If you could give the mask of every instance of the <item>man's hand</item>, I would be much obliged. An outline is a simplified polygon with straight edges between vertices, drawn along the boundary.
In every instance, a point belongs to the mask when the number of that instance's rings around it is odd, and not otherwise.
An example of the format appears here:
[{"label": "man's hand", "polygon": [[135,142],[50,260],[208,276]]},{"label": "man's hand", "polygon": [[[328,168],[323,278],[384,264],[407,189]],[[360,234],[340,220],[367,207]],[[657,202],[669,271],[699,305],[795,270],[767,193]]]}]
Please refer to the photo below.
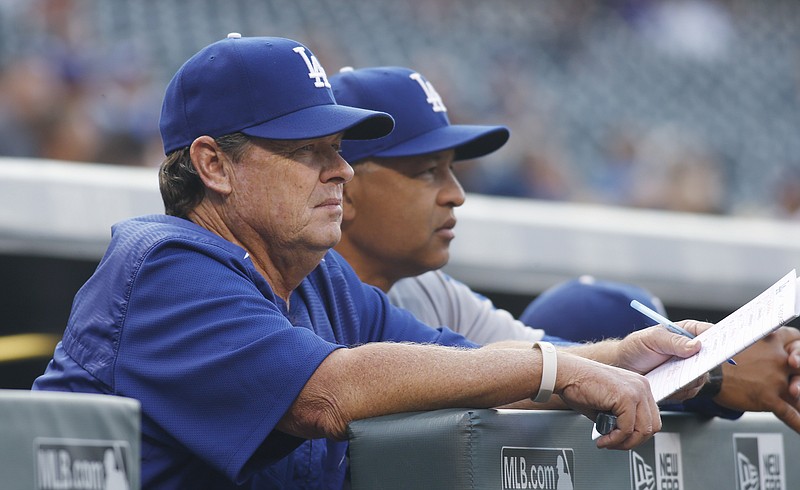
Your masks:
[{"label": "man's hand", "polygon": [[630,449],[649,439],[653,434],[661,429],[661,422],[659,410],[652,396],[649,384],[646,378],[634,372],[606,365],[564,352],[558,354],[558,376],[556,386],[556,392],[567,406],[594,420],[599,411],[610,412],[617,416],[617,424],[615,429],[597,440],[597,447],[613,449]]},{"label": "man's hand", "polygon": [[733,410],[771,412],[796,432],[800,433],[800,331],[791,327],[782,327],[776,331],[762,339],[733,358],[738,365],[723,364],[723,377],[722,390],[713,400],[719,404]]},{"label": "man's hand", "polygon": [[[660,326],[653,326],[631,333],[618,343],[615,364],[621,367],[640,373],[646,373],[675,356],[682,358],[687,358],[693,356],[701,350],[700,341],[672,333]],[[677,323],[683,328],[696,336],[713,324],[690,320],[686,320]]]},{"label": "man's hand", "polygon": [[[570,352],[602,363],[617,366],[641,374],[646,373],[673,357],[688,358],[700,351],[701,345],[699,341],[672,333],[660,326],[653,326],[632,333],[620,340],[608,340],[597,343],[566,347],[562,351]],[[694,397],[706,381],[707,376],[702,376],[671,396],[669,401],[680,401]],[[685,329],[695,335],[711,327],[713,324],[691,320],[677,322]]]}]

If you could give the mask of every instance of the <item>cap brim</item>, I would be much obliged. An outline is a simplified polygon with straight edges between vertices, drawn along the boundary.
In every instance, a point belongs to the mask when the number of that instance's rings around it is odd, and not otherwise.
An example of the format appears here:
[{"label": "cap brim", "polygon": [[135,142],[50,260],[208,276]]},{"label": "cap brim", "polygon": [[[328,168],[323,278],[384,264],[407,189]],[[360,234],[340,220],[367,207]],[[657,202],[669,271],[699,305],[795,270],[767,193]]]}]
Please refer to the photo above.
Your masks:
[{"label": "cap brim", "polygon": [[504,145],[511,135],[507,127],[501,126],[463,125],[448,125],[433,130],[374,154],[373,156],[386,158],[412,156],[441,151],[455,148],[455,160],[462,160],[476,158],[492,153]]},{"label": "cap brim", "polygon": [[243,129],[241,132],[250,136],[272,139],[294,140],[319,138],[333,134],[344,132],[344,139],[362,140],[379,138],[388,135],[394,127],[394,120],[389,114],[381,112],[368,110],[335,104],[329,104],[308,107],[254,126]]}]

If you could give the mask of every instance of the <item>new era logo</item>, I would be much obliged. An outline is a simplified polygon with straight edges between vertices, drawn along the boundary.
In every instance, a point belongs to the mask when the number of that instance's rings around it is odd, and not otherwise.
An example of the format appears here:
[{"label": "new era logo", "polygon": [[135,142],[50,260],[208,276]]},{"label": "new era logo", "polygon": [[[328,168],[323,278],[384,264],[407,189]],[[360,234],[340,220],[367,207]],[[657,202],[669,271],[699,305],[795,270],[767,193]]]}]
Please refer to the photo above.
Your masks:
[{"label": "new era logo", "polygon": [[786,490],[784,454],[782,434],[734,434],[734,448],[738,490]]},{"label": "new era logo", "polygon": [[736,456],[737,462],[737,472],[739,476],[738,481],[740,490],[758,490],[760,485],[760,481],[758,469],[755,465],[754,466],[746,455],[737,452]]},{"label": "new era logo", "polygon": [[653,467],[641,456],[632,450],[631,455],[631,466],[633,490],[655,490],[656,486],[656,481]]},{"label": "new era logo", "polygon": [[682,453],[679,433],[656,433],[652,440],[630,452],[631,490],[683,490]]}]

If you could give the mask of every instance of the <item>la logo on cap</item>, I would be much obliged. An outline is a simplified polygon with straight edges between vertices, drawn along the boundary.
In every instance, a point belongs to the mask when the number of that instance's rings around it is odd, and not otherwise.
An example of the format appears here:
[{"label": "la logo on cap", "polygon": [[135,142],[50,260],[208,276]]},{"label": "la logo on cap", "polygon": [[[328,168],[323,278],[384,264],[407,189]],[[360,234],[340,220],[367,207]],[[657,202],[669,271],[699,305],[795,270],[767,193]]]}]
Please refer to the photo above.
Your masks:
[{"label": "la logo on cap", "polygon": [[415,72],[408,77],[416,81],[425,93],[427,102],[432,106],[434,112],[448,112],[443,102],[441,97],[430,82],[424,79],[420,74]]},{"label": "la logo on cap", "polygon": [[325,70],[313,54],[309,57],[306,52],[304,47],[299,46],[292,49],[293,51],[299,54],[303,59],[309,71],[309,78],[315,78],[314,86],[318,88],[332,88],[327,78]]}]

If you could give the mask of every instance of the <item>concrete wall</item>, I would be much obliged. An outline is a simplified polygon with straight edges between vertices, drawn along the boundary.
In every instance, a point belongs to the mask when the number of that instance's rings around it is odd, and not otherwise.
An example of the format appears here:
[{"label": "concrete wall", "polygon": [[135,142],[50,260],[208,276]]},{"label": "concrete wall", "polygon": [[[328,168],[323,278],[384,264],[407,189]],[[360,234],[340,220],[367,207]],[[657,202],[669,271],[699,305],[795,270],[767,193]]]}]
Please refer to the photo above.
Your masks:
[{"label": "concrete wall", "polygon": [[[649,288],[667,303],[696,307],[735,309],[800,263],[800,224],[773,220],[683,214],[666,212],[469,195],[466,204],[457,211],[458,221],[448,272],[481,290],[533,296],[552,284],[582,274],[634,282]],[[110,225],[128,216],[163,212],[155,169],[17,159],[0,159],[0,254],[11,256],[35,256],[94,261],[99,260],[109,239]]]}]

